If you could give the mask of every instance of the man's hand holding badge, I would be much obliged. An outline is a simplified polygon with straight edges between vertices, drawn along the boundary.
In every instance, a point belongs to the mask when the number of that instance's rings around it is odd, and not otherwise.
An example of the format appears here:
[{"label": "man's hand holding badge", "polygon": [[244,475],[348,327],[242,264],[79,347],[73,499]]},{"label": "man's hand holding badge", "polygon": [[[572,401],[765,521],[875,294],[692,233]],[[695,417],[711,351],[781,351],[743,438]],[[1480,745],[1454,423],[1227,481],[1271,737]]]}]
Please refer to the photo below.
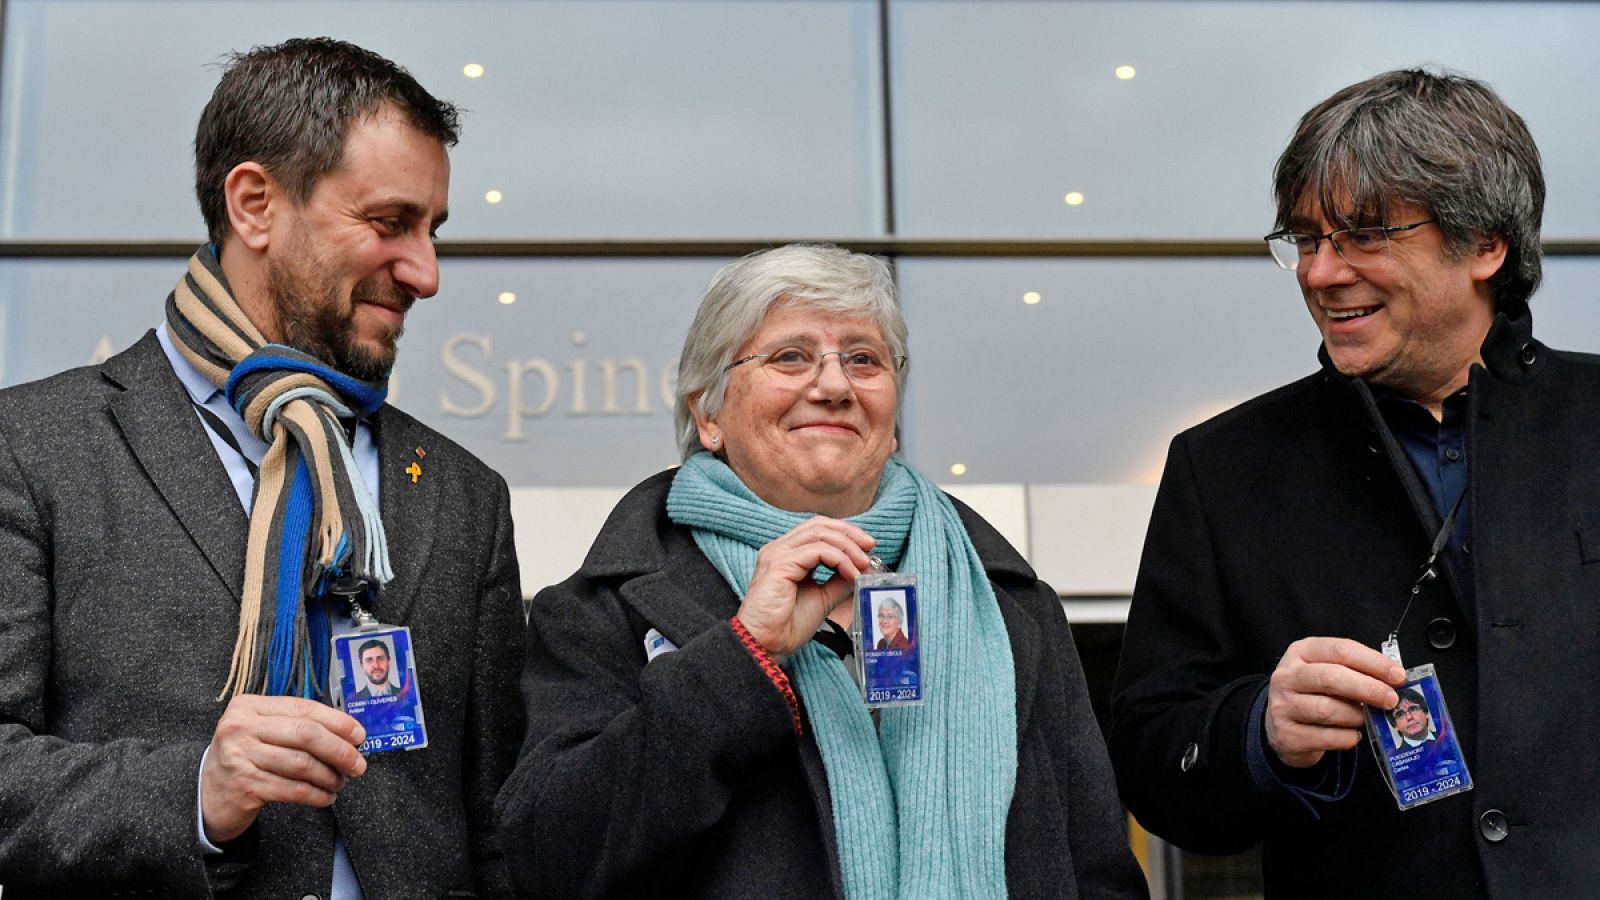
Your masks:
[{"label": "man's hand holding badge", "polygon": [[1264,724],[1268,744],[1284,764],[1292,768],[1307,768],[1319,762],[1327,751],[1347,750],[1360,743],[1364,721],[1363,705],[1387,710],[1394,707],[1398,698],[1394,688],[1405,682],[1403,667],[1385,655],[1352,639],[1329,637],[1308,637],[1289,645],[1271,676]]},{"label": "man's hand holding badge", "polygon": [[1271,677],[1264,726],[1269,746],[1286,766],[1307,769],[1321,761],[1326,752],[1355,748],[1365,732],[1401,810],[1473,788],[1432,665],[1404,669],[1398,658],[1398,645],[1391,636],[1384,653],[1345,638],[1312,637],[1291,643]]},{"label": "man's hand holding badge", "polygon": [[328,592],[350,608],[350,627],[332,638],[334,666],[330,666],[329,703],[306,698],[238,694],[232,698],[217,727],[201,773],[201,815],[207,840],[219,844],[235,839],[248,830],[267,803],[282,802],[323,808],[332,804],[349,777],[358,777],[368,769],[365,754],[394,749],[421,749],[427,742],[408,628],[384,628],[366,611],[367,585],[334,581]]},{"label": "man's hand holding badge", "polygon": [[361,724],[348,714],[311,699],[242,694],[232,697],[216,729],[201,772],[201,810],[206,839],[219,845],[243,835],[267,804],[277,802],[323,807],[331,805],[348,778],[364,774],[367,763],[356,748],[367,736]]}]

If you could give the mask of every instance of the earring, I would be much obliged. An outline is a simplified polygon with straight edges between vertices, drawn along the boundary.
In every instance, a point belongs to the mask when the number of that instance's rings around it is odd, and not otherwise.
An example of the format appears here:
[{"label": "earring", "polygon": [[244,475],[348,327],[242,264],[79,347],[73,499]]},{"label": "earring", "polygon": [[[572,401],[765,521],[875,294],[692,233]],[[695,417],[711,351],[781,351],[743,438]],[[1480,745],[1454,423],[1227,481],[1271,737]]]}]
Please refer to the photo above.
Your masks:
[{"label": "earring", "polygon": [[720,441],[720,436],[712,435],[709,442],[713,445],[717,445]]}]

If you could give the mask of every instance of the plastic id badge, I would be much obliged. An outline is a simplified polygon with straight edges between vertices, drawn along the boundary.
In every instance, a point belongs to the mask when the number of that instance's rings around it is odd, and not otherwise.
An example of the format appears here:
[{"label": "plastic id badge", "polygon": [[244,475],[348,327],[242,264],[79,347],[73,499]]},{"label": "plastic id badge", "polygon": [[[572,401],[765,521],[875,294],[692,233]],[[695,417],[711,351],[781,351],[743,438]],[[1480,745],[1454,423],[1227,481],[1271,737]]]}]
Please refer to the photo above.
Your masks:
[{"label": "plastic id badge", "polygon": [[421,749],[428,744],[409,627],[370,626],[361,630],[337,635],[333,638],[334,684],[332,694],[343,709],[362,724],[368,736],[358,749],[365,754],[401,749]]},{"label": "plastic id badge", "polygon": [[917,614],[916,575],[875,570],[864,574],[856,580],[856,605],[852,635],[855,640],[855,654],[866,707],[878,707],[920,704],[923,698],[919,642],[921,638]]},{"label": "plastic id badge", "polygon": [[1432,664],[1407,669],[1405,684],[1396,690],[1400,699],[1394,711],[1367,707],[1367,727],[1369,739],[1388,784],[1402,811],[1472,789],[1473,785]]}]

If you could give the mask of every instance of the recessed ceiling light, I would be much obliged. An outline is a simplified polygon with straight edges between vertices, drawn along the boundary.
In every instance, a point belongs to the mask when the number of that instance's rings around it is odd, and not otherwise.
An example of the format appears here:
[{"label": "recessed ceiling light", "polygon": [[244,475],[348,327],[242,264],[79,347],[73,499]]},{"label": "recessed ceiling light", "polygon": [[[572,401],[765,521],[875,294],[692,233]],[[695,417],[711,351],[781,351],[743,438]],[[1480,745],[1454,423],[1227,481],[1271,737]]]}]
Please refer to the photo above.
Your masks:
[{"label": "recessed ceiling light", "polygon": [[1066,194],[1063,199],[1066,204],[1071,206],[1075,206],[1083,204],[1085,199],[1081,192],[1073,191]]},{"label": "recessed ceiling light", "polygon": [[463,68],[463,73],[466,77],[475,79],[481,77],[485,72],[484,68],[481,64],[473,63],[468,63]]},{"label": "recessed ceiling light", "polygon": [[517,300],[516,296],[513,292],[505,291],[498,294],[498,301],[504,305],[511,305]]},{"label": "recessed ceiling light", "polygon": [[497,204],[501,202],[503,198],[501,191],[497,190],[490,190],[485,193],[484,198],[487,203],[492,204]]},{"label": "recessed ceiling light", "polygon": [[1041,300],[1041,295],[1035,291],[1028,291],[1023,296],[1023,303],[1030,305],[1037,305]]},{"label": "recessed ceiling light", "polygon": [[967,466],[962,463],[955,463],[950,466],[950,471],[952,475],[959,476],[966,474],[967,470]]},{"label": "recessed ceiling light", "polygon": [[1137,73],[1135,68],[1130,65],[1120,65],[1115,70],[1115,74],[1118,79],[1123,80],[1130,80],[1134,78]]}]

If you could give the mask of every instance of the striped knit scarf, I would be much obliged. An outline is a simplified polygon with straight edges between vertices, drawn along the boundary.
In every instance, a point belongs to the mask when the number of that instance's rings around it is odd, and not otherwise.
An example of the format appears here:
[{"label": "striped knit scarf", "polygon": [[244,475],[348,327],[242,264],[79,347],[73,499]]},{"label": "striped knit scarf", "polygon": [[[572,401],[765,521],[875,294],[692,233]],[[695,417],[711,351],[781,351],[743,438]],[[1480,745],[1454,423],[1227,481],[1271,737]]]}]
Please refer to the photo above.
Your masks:
[{"label": "striped knit scarf", "polygon": [[[1005,828],[1018,766],[1014,668],[1009,641],[993,591],[966,531],[948,498],[916,471],[896,459],[888,460],[873,508],[849,520],[878,539],[873,553],[900,570],[918,575],[919,642],[926,702],[920,706],[883,709],[876,730],[857,685],[839,657],[813,640],[786,663],[803,699],[828,777],[846,897],[855,900],[1005,898]],[[698,546],[740,596],[746,592],[759,548],[810,517],[777,509],[755,496],[726,465],[707,452],[688,458],[676,475],[667,500],[668,517],[690,528]]]},{"label": "striped knit scarf", "polygon": [[372,414],[385,402],[387,384],[358,381],[293,348],[268,343],[232,298],[213,250],[208,244],[195,253],[166,305],[167,324],[177,350],[224,394],[254,434],[270,445],[259,468],[249,525],[239,629],[228,679],[220,697],[240,693],[320,697],[327,680],[329,627],[322,604],[306,602],[325,593],[327,578],[347,573],[379,586],[392,578],[384,530],[378,510],[352,456],[349,440],[337,417]]}]

